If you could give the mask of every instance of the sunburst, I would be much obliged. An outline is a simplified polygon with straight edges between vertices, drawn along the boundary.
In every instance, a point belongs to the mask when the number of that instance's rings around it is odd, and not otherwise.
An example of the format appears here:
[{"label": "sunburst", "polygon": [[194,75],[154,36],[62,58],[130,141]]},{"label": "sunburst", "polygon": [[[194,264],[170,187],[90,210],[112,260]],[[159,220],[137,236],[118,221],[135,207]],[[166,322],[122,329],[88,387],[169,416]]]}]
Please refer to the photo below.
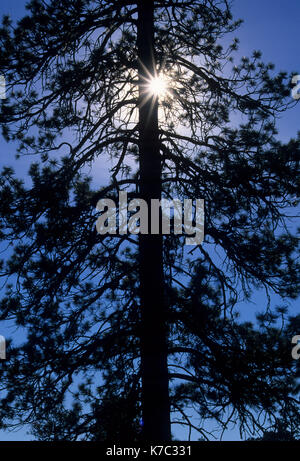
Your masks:
[{"label": "sunburst", "polygon": [[166,77],[162,74],[156,76],[149,79],[148,88],[149,93],[154,96],[159,98],[163,98],[167,96],[168,92],[168,82]]}]

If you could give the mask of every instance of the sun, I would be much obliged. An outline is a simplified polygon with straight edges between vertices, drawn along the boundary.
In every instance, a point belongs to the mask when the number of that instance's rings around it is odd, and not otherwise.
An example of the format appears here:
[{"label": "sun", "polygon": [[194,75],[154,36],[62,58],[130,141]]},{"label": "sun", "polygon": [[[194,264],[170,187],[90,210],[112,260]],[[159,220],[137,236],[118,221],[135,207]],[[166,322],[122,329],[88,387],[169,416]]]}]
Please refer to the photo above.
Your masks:
[{"label": "sun", "polygon": [[168,91],[168,83],[166,77],[162,75],[158,75],[160,76],[153,77],[150,79],[149,86],[149,92],[154,96],[159,97],[163,97],[167,95]]}]

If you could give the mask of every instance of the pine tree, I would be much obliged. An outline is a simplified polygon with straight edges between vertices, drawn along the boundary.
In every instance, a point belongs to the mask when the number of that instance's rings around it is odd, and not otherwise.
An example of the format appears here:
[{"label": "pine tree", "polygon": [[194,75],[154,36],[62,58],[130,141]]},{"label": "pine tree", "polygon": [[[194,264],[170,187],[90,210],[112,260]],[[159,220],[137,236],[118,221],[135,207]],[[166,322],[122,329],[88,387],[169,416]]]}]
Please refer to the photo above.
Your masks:
[{"label": "pine tree", "polygon": [[[15,27],[7,16],[0,31],[2,71],[6,78],[8,99],[1,102],[2,134],[8,142],[18,142],[18,155],[35,155],[37,159],[29,168],[30,185],[16,178],[12,168],[4,168],[0,180],[1,240],[9,246],[0,270],[7,289],[0,303],[0,320],[8,320],[27,334],[22,344],[8,343],[8,360],[1,367],[2,406],[0,411],[2,427],[27,423],[40,440],[171,439],[171,423],[184,425],[208,438],[206,422],[211,419],[224,431],[231,422],[239,425],[242,433],[259,434],[283,419],[293,425],[292,434],[299,417],[296,380],[299,375],[298,363],[291,358],[291,332],[299,320],[295,317],[281,327],[278,322],[288,316],[285,306],[259,315],[255,325],[237,318],[241,295],[248,302],[254,289],[261,288],[279,295],[285,300],[296,299],[299,293],[299,238],[286,227],[288,212],[299,204],[299,136],[284,145],[277,137],[276,118],[295,102],[290,97],[291,74],[275,73],[271,64],[264,64],[258,51],[236,63],[233,58],[239,42],[232,35],[241,23],[233,20],[228,1],[201,0],[121,1],[87,0],[30,0],[27,14]],[[117,201],[120,190],[132,198],[152,199],[173,198],[205,199],[205,240],[202,244],[187,248],[184,235],[98,234],[94,223],[100,214],[95,208],[101,197]],[[97,183],[96,160],[111,161],[110,182],[106,185]],[[154,91],[152,85],[156,78],[166,89]],[[233,41],[225,47],[227,34]],[[190,407],[197,417],[190,419]]]}]

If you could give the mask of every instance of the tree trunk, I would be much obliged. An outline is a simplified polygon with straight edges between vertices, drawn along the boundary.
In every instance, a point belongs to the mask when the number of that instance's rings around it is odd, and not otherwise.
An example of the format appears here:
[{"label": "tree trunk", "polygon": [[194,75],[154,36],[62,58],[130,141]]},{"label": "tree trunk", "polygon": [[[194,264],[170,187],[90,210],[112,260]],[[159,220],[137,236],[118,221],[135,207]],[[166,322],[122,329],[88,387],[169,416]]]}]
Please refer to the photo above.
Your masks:
[{"label": "tree trunk", "polygon": [[140,235],[139,239],[141,322],[141,363],[142,385],[143,435],[144,440],[157,440],[166,441],[171,440],[169,392],[168,386],[166,308],[164,293],[163,258],[163,241],[161,232],[156,235],[150,235],[151,223],[150,205],[152,199],[161,199],[161,165],[159,143],[158,120],[158,104],[157,97],[150,97],[144,81],[155,74],[154,41],[154,0],[138,1],[138,37],[139,77],[139,138],[140,172],[139,195],[148,203],[148,223],[149,235]]}]

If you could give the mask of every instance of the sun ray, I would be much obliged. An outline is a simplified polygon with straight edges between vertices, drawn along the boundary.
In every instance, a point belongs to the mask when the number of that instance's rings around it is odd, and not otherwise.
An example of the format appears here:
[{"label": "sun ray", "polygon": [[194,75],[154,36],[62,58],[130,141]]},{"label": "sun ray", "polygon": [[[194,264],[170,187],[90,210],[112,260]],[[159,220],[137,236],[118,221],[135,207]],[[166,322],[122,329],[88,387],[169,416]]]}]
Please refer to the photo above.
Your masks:
[{"label": "sun ray", "polygon": [[150,79],[148,86],[149,92],[154,96],[159,97],[163,97],[167,95],[168,89],[168,85],[167,80],[163,75],[159,75]]}]

